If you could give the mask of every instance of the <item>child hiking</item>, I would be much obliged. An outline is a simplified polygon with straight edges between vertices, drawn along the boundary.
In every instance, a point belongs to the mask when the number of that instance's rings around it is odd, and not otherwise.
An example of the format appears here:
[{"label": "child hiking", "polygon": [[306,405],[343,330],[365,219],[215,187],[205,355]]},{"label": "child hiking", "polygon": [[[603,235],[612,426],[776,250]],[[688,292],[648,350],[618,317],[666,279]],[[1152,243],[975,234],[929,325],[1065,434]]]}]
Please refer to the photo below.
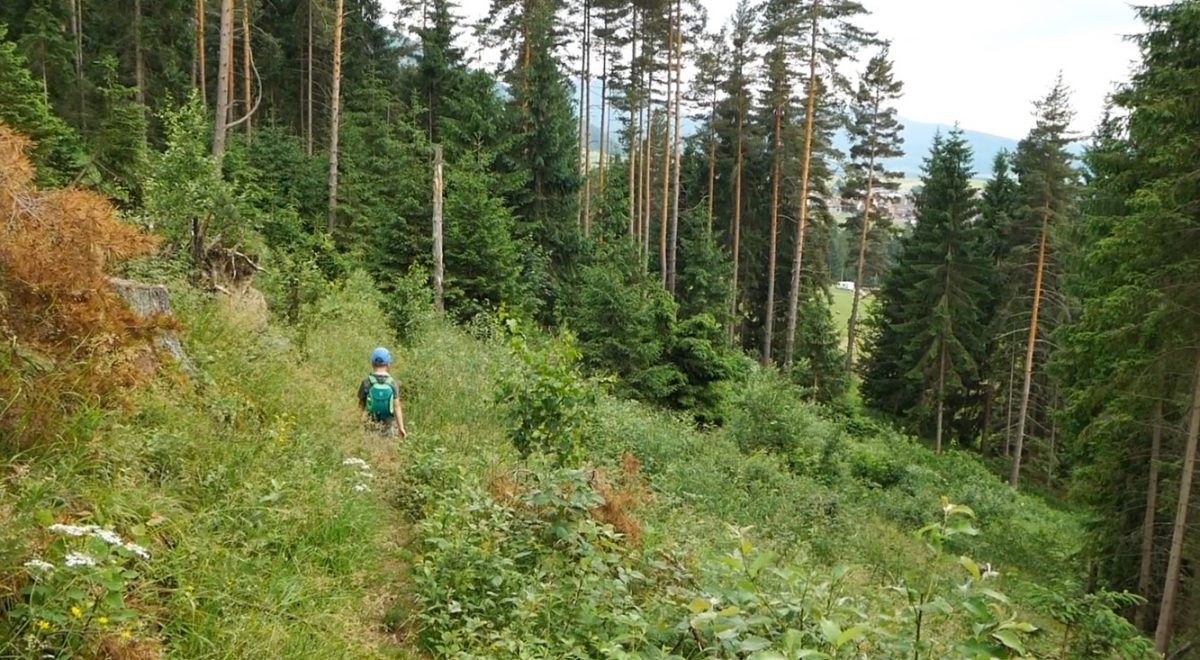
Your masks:
[{"label": "child hiking", "polygon": [[371,356],[372,373],[365,378],[360,385],[358,393],[359,406],[369,423],[375,431],[388,438],[399,435],[402,439],[407,437],[401,403],[399,386],[389,373],[390,353],[386,348],[380,347],[374,350]]}]

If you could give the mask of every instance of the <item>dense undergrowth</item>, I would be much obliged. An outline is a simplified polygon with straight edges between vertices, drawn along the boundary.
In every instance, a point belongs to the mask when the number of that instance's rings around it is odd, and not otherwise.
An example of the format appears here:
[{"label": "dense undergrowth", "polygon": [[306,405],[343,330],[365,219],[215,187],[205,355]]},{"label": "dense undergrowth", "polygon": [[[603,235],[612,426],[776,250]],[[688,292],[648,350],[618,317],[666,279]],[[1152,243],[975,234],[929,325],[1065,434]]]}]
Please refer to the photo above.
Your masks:
[{"label": "dense undergrowth", "polygon": [[[730,401],[735,412],[722,430],[699,432],[688,419],[611,397],[578,377],[562,344],[535,336],[514,341],[502,324],[477,323],[468,333],[411,306],[410,343],[396,352],[412,437],[393,447],[363,436],[351,400],[363,358],[387,324],[364,278],[357,277],[310,306],[297,326],[267,325],[263,310],[177,288],[174,299],[199,376],[165,373],[124,412],[83,411],[55,442],[18,453],[6,461],[0,511],[4,517],[2,637],[7,656],[210,657],[747,657],[914,657],[999,657],[1136,657],[1145,647],[1097,596],[1083,598],[1072,556],[1081,541],[1079,517],[1008,489],[971,457],[953,452],[939,455],[867,420],[837,416],[801,402],[789,384],[770,373],[755,373]],[[73,538],[50,524],[94,525],[148,551],[149,560],[108,546],[95,529]],[[65,553],[88,552],[100,566],[67,568]],[[524,424],[524,453],[512,441]]]},{"label": "dense undergrowth", "polygon": [[417,435],[398,449],[401,478],[389,495],[412,523],[413,600],[401,601],[389,617],[426,652],[440,656],[561,657],[915,657],[983,657],[1142,657],[1148,647],[1110,609],[1122,596],[1083,593],[1075,555],[1081,543],[1081,518],[1007,488],[974,458],[954,451],[941,455],[861,417],[842,418],[800,401],[790,383],[770,373],[755,373],[733,398],[731,422],[719,431],[697,432],[688,420],[579,388],[569,349],[558,342],[509,337],[500,325],[475,332],[483,341],[437,323],[426,329],[402,356],[402,380],[408,384]]}]

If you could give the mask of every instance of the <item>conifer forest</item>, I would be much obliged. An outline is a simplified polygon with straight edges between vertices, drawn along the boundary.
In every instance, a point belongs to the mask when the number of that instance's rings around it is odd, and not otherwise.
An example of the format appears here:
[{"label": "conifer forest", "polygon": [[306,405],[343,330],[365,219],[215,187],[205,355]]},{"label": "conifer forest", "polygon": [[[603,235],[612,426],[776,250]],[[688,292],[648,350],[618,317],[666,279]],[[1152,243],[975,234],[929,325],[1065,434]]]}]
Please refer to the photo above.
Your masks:
[{"label": "conifer forest", "polygon": [[[1113,84],[1101,107],[1080,107],[1069,72],[1026,71],[1048,85],[1026,103],[1029,130],[1006,149],[988,150],[953,118],[924,144],[907,138],[900,50],[870,19],[871,0],[736,0],[718,20],[708,0],[2,0],[0,21],[0,658],[838,658],[1160,658],[1200,658],[1200,78],[1200,0],[1163,0],[1130,8],[1132,66],[1106,73]],[[365,426],[354,397],[375,346],[389,347],[409,435],[386,439]]]}]

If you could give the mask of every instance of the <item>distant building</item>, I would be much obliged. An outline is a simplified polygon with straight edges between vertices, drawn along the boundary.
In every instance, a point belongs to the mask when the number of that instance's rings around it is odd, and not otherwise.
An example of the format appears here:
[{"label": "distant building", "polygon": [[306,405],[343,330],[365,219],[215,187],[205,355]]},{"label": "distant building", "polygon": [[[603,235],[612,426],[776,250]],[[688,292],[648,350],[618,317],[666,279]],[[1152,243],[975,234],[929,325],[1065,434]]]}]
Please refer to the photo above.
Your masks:
[{"label": "distant building", "polygon": [[[904,225],[914,224],[916,217],[915,198],[910,191],[875,191],[874,196],[873,208],[883,210],[899,224]],[[863,204],[861,199],[855,198],[841,197],[834,202],[834,209],[845,215],[850,215],[861,212]]]},{"label": "distant building", "polygon": [[852,291],[854,291],[855,287],[855,283],[852,281],[839,281],[836,285],[837,289]]}]

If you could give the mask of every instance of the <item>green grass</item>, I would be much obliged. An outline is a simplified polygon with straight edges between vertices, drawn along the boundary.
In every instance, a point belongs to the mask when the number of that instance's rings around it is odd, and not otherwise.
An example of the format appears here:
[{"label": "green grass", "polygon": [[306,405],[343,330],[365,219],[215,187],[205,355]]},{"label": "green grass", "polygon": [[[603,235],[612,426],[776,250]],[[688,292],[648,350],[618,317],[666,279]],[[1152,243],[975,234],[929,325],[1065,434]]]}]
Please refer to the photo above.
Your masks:
[{"label": "green grass", "polygon": [[[359,482],[379,491],[378,482],[391,479],[389,447],[362,434],[352,400],[364,357],[377,340],[369,330],[387,325],[371,304],[342,304],[323,311],[302,342],[295,335],[262,328],[260,319],[215,302],[189,302],[186,296],[175,296],[185,327],[184,345],[203,373],[191,382],[167,374],[138,397],[134,411],[109,414],[93,436],[71,438],[10,460],[3,471],[9,486],[0,492],[0,511],[7,512],[6,531],[24,542],[20,560],[61,555],[44,526],[49,520],[105,526],[150,548],[151,559],[136,566],[139,575],[125,591],[126,602],[141,615],[126,624],[77,623],[82,634],[71,641],[55,626],[37,635],[51,649],[70,642],[82,653],[95,653],[98,644],[118,644],[122,633],[169,656],[189,658],[353,658],[394,657],[402,651],[382,630],[380,621],[394,587],[396,558],[394,514],[376,492],[355,492]],[[72,605],[90,612],[91,594],[60,598],[34,614],[34,620],[67,613]],[[0,645],[29,633],[27,620],[0,619]],[[359,456],[375,467],[375,480],[367,480],[341,461]],[[24,573],[19,564],[0,569],[10,580]]]},{"label": "green grass", "polygon": [[[183,342],[203,374],[189,383],[168,375],[140,396],[133,411],[108,413],[60,443],[8,460],[0,493],[1,589],[28,581],[20,562],[57,553],[46,521],[98,523],[145,544],[153,553],[124,593],[138,620],[105,630],[89,628],[80,648],[93,650],[123,628],[172,657],[354,658],[444,656],[462,652],[488,657],[644,657],[660,647],[687,655],[691,637],[677,632],[699,597],[756,601],[726,564],[740,555],[730,529],[739,529],[752,553],[777,552],[780,570],[800,570],[815,593],[829,591],[835,564],[854,567],[836,590],[846,607],[825,615],[872,631],[859,653],[903,642],[904,602],[890,587],[915,577],[943,581],[947,592],[964,577],[958,554],[995,564],[1023,616],[1051,632],[1058,626],[1024,595],[1046,582],[1069,594],[1082,530],[1078,516],[1012,491],[971,457],[954,451],[938,456],[911,440],[861,421],[834,420],[796,398],[777,377],[761,372],[734,392],[735,414],[725,429],[702,432],[678,416],[602,395],[582,436],[588,471],[562,471],[537,458],[522,460],[508,440],[503,411],[493,400],[498,378],[515,366],[496,328],[478,324],[473,335],[433,318],[416,318],[414,339],[393,351],[411,437],[394,445],[362,434],[352,399],[365,359],[387,325],[361,277],[307,309],[301,327],[282,330],[251,313],[181,291],[175,299],[187,331]],[[939,517],[941,495],[977,510],[982,536],[956,541],[948,558],[931,562],[912,531]],[[592,468],[606,475],[615,492],[641,493],[617,507],[637,521],[638,544],[593,517],[599,491]],[[929,628],[935,656],[965,631],[961,621],[946,619]],[[13,650],[30,622],[0,618],[0,643]],[[771,598],[802,598],[777,581],[756,583]],[[374,468],[368,480],[341,461],[361,457]],[[1035,649],[1053,648],[1059,639],[1047,631],[1029,639]],[[825,643],[814,623],[802,633],[814,649]],[[768,629],[750,627],[737,638],[745,642]]]}]

